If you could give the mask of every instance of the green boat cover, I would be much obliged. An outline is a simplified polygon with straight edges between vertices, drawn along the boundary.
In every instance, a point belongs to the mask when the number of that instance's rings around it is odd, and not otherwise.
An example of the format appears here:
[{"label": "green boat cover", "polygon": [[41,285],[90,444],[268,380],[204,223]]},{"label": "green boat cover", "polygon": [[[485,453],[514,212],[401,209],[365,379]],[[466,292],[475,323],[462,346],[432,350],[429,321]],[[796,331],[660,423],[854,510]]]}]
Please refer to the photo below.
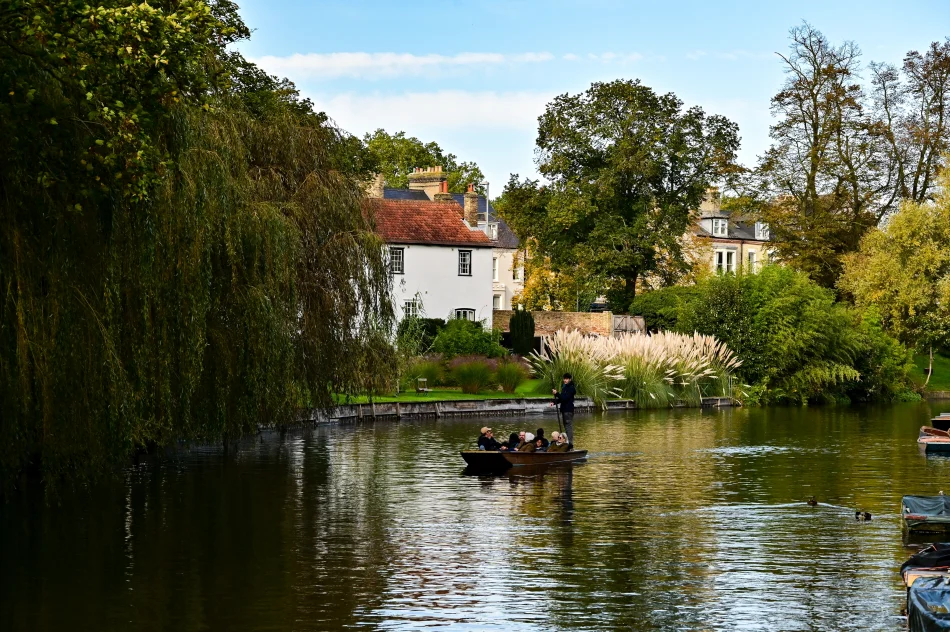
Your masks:
[{"label": "green boat cover", "polygon": [[910,588],[908,594],[908,625],[910,632],[937,632],[950,630],[950,586],[946,578],[939,577],[918,578]]},{"label": "green boat cover", "polygon": [[903,496],[902,503],[909,513],[950,518],[950,496],[939,495],[937,496]]}]

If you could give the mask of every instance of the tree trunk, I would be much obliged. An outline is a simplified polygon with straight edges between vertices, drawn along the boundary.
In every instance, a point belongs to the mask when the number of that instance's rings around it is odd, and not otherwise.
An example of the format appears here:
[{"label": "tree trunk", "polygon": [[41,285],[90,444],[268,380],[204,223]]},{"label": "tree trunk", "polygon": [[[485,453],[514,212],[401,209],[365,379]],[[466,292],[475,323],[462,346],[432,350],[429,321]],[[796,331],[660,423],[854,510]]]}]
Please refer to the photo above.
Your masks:
[{"label": "tree trunk", "polygon": [[929,352],[929,365],[925,382],[923,386],[926,388],[932,375],[933,359],[933,348],[931,345]]}]

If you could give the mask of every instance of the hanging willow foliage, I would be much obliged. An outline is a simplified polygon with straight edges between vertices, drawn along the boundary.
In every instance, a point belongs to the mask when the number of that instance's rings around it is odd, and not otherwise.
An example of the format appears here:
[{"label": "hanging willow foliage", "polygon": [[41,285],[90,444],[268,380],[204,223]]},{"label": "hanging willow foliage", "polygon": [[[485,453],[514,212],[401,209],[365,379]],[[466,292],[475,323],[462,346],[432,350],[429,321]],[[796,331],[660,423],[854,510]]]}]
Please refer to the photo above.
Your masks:
[{"label": "hanging willow foliage", "polygon": [[[88,33],[76,31],[77,15],[53,12],[54,3],[20,2],[24,17],[0,39],[0,74],[15,88],[0,109],[0,479],[8,487],[24,469],[39,468],[48,476],[94,472],[121,462],[136,448],[187,439],[214,441],[239,436],[262,423],[284,423],[302,401],[322,407],[332,403],[332,393],[376,390],[389,378],[391,314],[382,246],[362,205],[359,177],[340,165],[347,140],[322,118],[273,98],[267,108],[254,107],[233,90],[208,90],[200,70],[191,81],[187,63],[177,75],[156,73],[145,53],[139,75],[129,70],[127,60],[116,60],[124,85],[100,67],[97,81],[70,76],[77,59],[58,66],[48,31],[58,26],[77,41],[70,50],[79,50]],[[178,37],[183,23],[208,44],[188,54],[222,57],[217,36],[223,29],[202,2],[174,2],[178,15],[145,6],[117,9],[109,18],[146,22],[135,10],[145,11],[152,37],[166,27]],[[47,32],[41,39],[29,31],[30,11],[46,10]],[[103,44],[103,66],[109,63],[111,40]],[[101,104],[121,97],[123,110]],[[74,11],[97,11],[72,3]]]}]

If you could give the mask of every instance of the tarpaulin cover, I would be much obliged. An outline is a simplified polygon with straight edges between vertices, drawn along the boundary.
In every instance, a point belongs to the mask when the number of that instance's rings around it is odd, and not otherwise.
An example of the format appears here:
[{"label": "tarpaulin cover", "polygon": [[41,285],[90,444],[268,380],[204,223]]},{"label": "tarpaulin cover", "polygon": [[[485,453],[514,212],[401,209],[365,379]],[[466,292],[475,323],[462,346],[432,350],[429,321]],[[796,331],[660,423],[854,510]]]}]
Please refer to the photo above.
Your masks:
[{"label": "tarpaulin cover", "polygon": [[935,577],[931,578],[921,578],[915,581],[908,593],[908,625],[910,632],[934,632],[950,630],[950,587],[945,578]]},{"label": "tarpaulin cover", "polygon": [[913,568],[937,568],[950,566],[950,543],[938,543],[921,550],[912,556],[902,565],[900,570],[902,574],[906,569]]},{"label": "tarpaulin cover", "polygon": [[950,517],[950,496],[937,495],[939,496],[903,496],[902,503],[910,513],[932,516],[945,516]]}]

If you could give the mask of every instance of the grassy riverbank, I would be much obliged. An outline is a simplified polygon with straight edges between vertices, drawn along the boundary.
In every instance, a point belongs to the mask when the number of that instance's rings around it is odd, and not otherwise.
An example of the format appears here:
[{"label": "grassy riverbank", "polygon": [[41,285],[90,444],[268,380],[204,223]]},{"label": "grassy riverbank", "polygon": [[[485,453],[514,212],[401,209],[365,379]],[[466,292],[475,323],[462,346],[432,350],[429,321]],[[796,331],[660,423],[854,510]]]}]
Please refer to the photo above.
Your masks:
[{"label": "grassy riverbank", "polygon": [[[928,391],[950,391],[950,357],[935,353],[933,367],[933,375],[925,390]],[[914,356],[915,366],[910,375],[917,385],[923,385],[925,378],[925,370],[929,364],[929,358],[928,354],[919,354]]]},{"label": "grassy riverbank", "polygon": [[[437,387],[426,393],[407,392],[385,396],[375,396],[372,400],[380,403],[397,402],[456,401],[535,397],[543,397],[547,395],[541,380],[528,380],[518,387],[514,393],[505,393],[501,390],[485,391],[478,394],[464,394],[459,388],[445,387]],[[350,404],[369,403],[369,397],[364,395],[348,397],[342,395],[337,397],[338,404]]]}]

